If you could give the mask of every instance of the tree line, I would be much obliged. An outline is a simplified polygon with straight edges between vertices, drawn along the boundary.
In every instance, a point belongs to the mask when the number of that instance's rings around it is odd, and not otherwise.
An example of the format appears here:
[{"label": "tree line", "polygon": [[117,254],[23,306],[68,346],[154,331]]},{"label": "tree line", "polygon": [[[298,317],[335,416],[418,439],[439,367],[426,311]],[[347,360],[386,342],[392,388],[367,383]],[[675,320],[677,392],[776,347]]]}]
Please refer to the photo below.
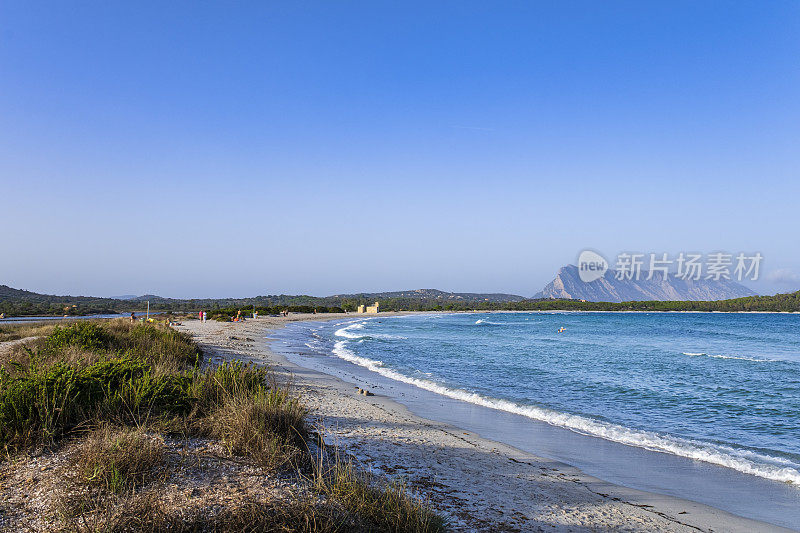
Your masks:
[{"label": "tree line", "polygon": [[[466,311],[470,310],[549,311],[565,310],[582,311],[708,311],[731,312],[761,311],[778,312],[800,312],[800,291],[770,296],[756,296],[714,301],[635,301],[618,303],[610,302],[588,302],[564,299],[531,299],[513,302],[472,301],[459,299],[398,297],[377,299],[382,311]],[[184,300],[155,297],[150,298],[150,311],[195,312],[204,310],[215,316],[237,311],[250,312],[254,307],[262,314],[277,314],[287,309],[291,312],[354,312],[359,305],[371,305],[375,300],[375,295],[330,297],[316,297],[304,295],[276,295],[239,299],[192,299]],[[145,310],[147,297],[130,300],[103,298],[44,295],[0,286],[0,312],[8,316],[71,316],[97,314],[124,313]]]}]

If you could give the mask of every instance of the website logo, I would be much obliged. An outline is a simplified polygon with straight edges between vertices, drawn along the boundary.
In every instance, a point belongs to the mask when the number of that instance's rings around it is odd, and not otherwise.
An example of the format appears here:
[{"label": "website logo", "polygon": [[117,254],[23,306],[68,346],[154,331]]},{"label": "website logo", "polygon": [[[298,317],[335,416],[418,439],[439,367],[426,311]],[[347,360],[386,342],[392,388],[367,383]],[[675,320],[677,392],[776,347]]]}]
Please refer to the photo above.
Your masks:
[{"label": "website logo", "polygon": [[[758,280],[763,256],[760,252],[748,253],[741,252],[737,254],[722,252],[716,252],[707,254],[682,252],[672,258],[666,253],[632,253],[625,252],[618,255],[612,272],[616,280],[650,280],[654,278],[664,280],[671,278],[689,281],[711,280],[715,281],[728,280]],[[603,277],[609,269],[609,264],[603,256],[591,250],[584,250],[579,254],[578,261],[579,276],[582,281],[588,283]]]},{"label": "website logo", "polygon": [[608,269],[608,263],[602,256],[595,252],[590,250],[583,250],[578,257],[578,268],[580,279],[584,282],[589,283],[603,277]]}]

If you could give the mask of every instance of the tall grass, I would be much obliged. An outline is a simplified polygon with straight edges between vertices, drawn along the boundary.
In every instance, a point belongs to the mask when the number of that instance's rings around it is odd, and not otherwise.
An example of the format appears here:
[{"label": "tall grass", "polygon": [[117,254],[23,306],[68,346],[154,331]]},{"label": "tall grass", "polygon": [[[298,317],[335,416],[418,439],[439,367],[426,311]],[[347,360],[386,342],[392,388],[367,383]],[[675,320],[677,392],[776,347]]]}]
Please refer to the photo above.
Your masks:
[{"label": "tall grass", "polygon": [[50,352],[56,353],[67,346],[77,346],[85,350],[93,351],[105,349],[109,348],[109,336],[104,328],[101,328],[98,324],[90,322],[79,322],[70,326],[64,327],[56,326],[52,333],[47,337],[45,345],[46,349]]},{"label": "tall grass", "polygon": [[250,364],[246,365],[239,361],[224,362],[216,367],[196,370],[193,376],[191,388],[191,393],[197,400],[196,407],[201,414],[207,414],[224,403],[227,399],[237,397],[248,397],[266,388],[269,377],[268,369]]},{"label": "tall grass", "polygon": [[289,465],[300,467],[307,457],[306,450],[307,431],[304,418],[305,410],[296,400],[287,398],[285,392],[280,390],[261,390],[250,396],[233,396],[226,399],[223,404],[209,416],[210,433],[221,440],[229,452],[235,455],[247,456],[266,469],[277,469]]},{"label": "tall grass", "polygon": [[249,533],[271,532],[278,533],[359,533],[369,531],[360,525],[355,517],[349,516],[336,507],[320,503],[298,494],[291,501],[250,499],[236,500],[218,506],[211,512],[206,508],[177,509],[165,507],[159,500],[155,491],[149,491],[116,499],[113,505],[108,505],[108,500],[72,497],[60,499],[60,511],[65,523],[64,531],[83,533],[161,533],[167,531],[174,533],[238,532]]},{"label": "tall grass", "polygon": [[0,342],[6,342],[31,337],[35,337],[47,335],[54,329],[55,325],[51,324],[33,323],[24,323],[20,324],[9,324],[0,326]]},{"label": "tall grass", "polygon": [[[16,358],[0,366],[0,445],[9,453],[27,447],[53,443],[67,435],[83,435],[74,464],[82,489],[62,506],[65,521],[72,529],[112,531],[226,531],[230,530],[440,532],[445,523],[408,492],[402,483],[381,481],[338,459],[327,469],[311,458],[305,407],[287,386],[278,386],[266,369],[233,361],[213,367],[200,367],[201,352],[189,337],[162,326],[117,321],[102,323],[84,322],[65,327],[55,327],[35,348],[25,348]],[[301,474],[311,492],[286,504],[241,502],[212,515],[177,516],[161,510],[151,492],[142,492],[155,478],[154,471],[164,459],[164,443],[143,431],[142,426],[218,439],[229,454],[244,457],[268,471],[282,470]]]},{"label": "tall grass", "polygon": [[190,393],[196,372],[193,366],[199,362],[200,352],[195,344],[186,336],[167,328],[116,321],[109,323],[80,322],[66,327],[55,327],[37,350],[25,348],[20,356],[0,367],[0,446],[12,449],[51,442],[78,429],[85,429],[106,421],[124,424],[139,423],[148,418],[184,416],[191,412],[196,402]]},{"label": "tall grass", "polygon": [[74,459],[76,468],[82,483],[100,487],[114,493],[119,493],[125,490],[134,490],[157,478],[156,468],[164,462],[165,456],[164,442],[159,438],[147,435],[142,428],[115,428],[105,424],[87,436],[78,449]]},{"label": "tall grass", "polygon": [[189,395],[190,377],[183,375],[154,374],[147,363],[126,356],[97,362],[87,366],[73,366],[61,363],[41,367],[33,359],[27,367],[20,367],[14,375],[0,369],[0,444],[15,448],[50,442],[78,428],[85,428],[105,420],[121,423],[140,423],[144,417],[188,414],[194,403]]},{"label": "tall grass", "polygon": [[316,464],[312,485],[317,492],[328,497],[339,504],[351,514],[358,516],[366,523],[368,530],[389,532],[438,533],[446,530],[446,521],[441,517],[430,510],[421,500],[410,495],[407,486],[400,480],[383,480],[355,467],[352,462],[336,454],[331,465],[326,465],[322,458]]},{"label": "tall grass", "polygon": [[109,350],[127,354],[131,356],[145,360],[165,371],[175,372],[198,365],[201,361],[202,357],[201,351],[188,335],[159,324],[151,324],[132,323],[122,320],[116,320],[105,325],[105,329],[108,335]]}]

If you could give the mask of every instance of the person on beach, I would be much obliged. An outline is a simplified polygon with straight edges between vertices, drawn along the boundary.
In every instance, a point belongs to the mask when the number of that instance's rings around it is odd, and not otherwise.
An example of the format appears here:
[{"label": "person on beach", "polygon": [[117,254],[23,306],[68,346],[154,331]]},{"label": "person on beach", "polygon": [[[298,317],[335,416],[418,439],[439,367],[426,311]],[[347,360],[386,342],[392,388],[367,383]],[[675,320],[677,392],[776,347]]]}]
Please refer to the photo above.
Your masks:
[{"label": "person on beach", "polygon": [[202,322],[206,322],[207,318],[207,312],[203,311],[201,312],[202,318]]},{"label": "person on beach", "polygon": [[133,312],[131,312],[130,317],[130,322],[133,323],[135,322],[135,313]]}]

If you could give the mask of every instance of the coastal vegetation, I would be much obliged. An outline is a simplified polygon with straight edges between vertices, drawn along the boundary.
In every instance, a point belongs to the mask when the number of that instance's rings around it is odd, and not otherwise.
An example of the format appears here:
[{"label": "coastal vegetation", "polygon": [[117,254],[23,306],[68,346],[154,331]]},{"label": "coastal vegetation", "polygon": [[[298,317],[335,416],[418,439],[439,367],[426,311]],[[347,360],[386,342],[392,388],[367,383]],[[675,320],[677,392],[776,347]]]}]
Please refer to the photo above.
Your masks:
[{"label": "coastal vegetation", "polygon": [[510,310],[641,311],[800,312],[800,291],[772,296],[752,296],[718,301],[657,301],[593,302],[571,299],[526,299],[509,295],[447,293],[433,290],[410,291],[398,293],[371,293],[323,297],[279,295],[239,299],[198,299],[183,300],[146,296],[125,300],[98,298],[44,295],[0,286],[0,312],[8,316],[71,316],[110,313],[126,313],[145,310],[148,300],[152,312],[193,313],[202,310],[207,311],[211,319],[226,320],[238,312],[249,313],[255,309],[262,315],[278,314],[283,311],[310,313],[329,313],[354,312],[359,305],[370,305],[378,300],[382,311],[433,311]]},{"label": "coastal vegetation", "polygon": [[[268,369],[237,361],[209,364],[191,338],[164,325],[113,320],[79,322],[38,331],[44,336],[0,352],[0,448],[10,469],[25,455],[66,456],[66,464],[57,473],[53,529],[69,531],[228,531],[226,530],[443,532],[446,524],[399,481],[380,479],[359,469],[336,449],[322,442],[319,430],[311,426],[301,399],[288,384],[280,383]],[[164,496],[171,487],[197,470],[211,448],[219,450],[213,456],[254,471],[253,475],[290,484],[280,498],[261,491],[257,500],[228,498],[226,505],[214,500],[190,512],[170,506]],[[5,511],[0,505],[0,523]],[[3,334],[13,336],[10,327]]]}]

